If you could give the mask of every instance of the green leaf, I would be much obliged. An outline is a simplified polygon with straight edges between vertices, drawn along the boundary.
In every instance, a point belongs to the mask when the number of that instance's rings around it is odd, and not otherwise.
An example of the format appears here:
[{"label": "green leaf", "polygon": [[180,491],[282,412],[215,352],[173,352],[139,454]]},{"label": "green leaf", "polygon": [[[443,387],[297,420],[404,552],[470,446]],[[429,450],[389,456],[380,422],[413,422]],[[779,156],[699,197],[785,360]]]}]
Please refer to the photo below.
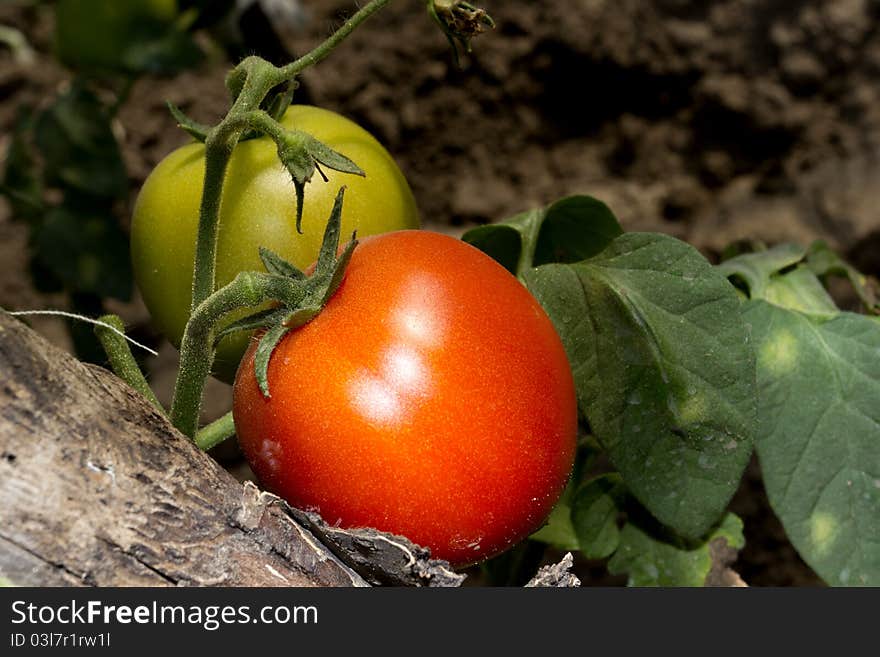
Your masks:
[{"label": "green leaf", "polygon": [[109,119],[99,100],[79,82],[75,82],[69,91],[56,100],[39,118],[35,127],[35,139],[44,160],[47,182],[76,190],[82,194],[105,199],[118,199],[126,197],[128,192],[128,178],[115,137],[112,132]]},{"label": "green leaf", "polygon": [[530,211],[516,216],[504,222],[477,227],[465,233],[462,239],[488,254],[514,274],[521,274],[530,267],[555,262],[575,262],[597,255],[616,237],[623,233],[617,219],[605,204],[589,196],[572,196],[560,200],[544,209]]},{"label": "green leaf", "polygon": [[575,551],[580,550],[580,544],[572,523],[571,514],[571,508],[567,500],[560,500],[547,518],[546,524],[530,536],[530,539],[550,545],[560,550],[569,551]]},{"label": "green leaf", "polygon": [[700,537],[721,517],[750,456],[756,416],[756,390],[754,356],[735,290],[694,248],[665,235],[629,233],[617,238],[597,256],[574,265],[545,265],[526,273],[525,282],[550,316],[563,340],[573,371],[581,410],[635,497],[663,523],[690,538]]},{"label": "green leaf", "polygon": [[190,118],[181,110],[175,105],[169,101],[166,101],[166,106],[179,126],[198,141],[204,143],[210,130],[210,127],[195,121]]},{"label": "green leaf", "polygon": [[824,277],[832,275],[842,276],[848,279],[857,295],[864,306],[871,313],[880,314],[880,303],[875,292],[870,286],[866,277],[830,249],[827,244],[822,241],[816,241],[810,246],[806,256],[806,263],[817,276]]},{"label": "green leaf", "polygon": [[69,291],[92,294],[102,297],[111,297],[126,301],[130,299],[133,283],[133,279],[129,257],[128,238],[119,225],[115,216],[105,209],[84,206],[71,202],[49,211],[45,216],[43,224],[36,230],[34,245],[34,257],[38,264],[58,277]]},{"label": "green leaf", "polygon": [[571,196],[558,201],[547,208],[535,249],[532,267],[557,262],[568,263],[577,262],[598,254],[615,238],[624,233],[616,218],[606,204],[590,196]]},{"label": "green leaf", "polygon": [[723,538],[731,548],[742,548],[745,542],[742,531],[742,522],[735,514],[727,513],[718,527],[713,530],[705,540],[695,545],[690,545],[677,541],[664,540],[635,523],[627,523],[621,531],[618,548],[608,564],[610,574],[629,574],[628,586],[679,586],[700,587],[704,585],[712,565],[709,545],[714,540]]},{"label": "green leaf", "polygon": [[772,275],[800,262],[806,254],[806,248],[796,244],[783,244],[768,250],[740,255],[717,265],[718,269],[726,276],[741,279],[748,287],[752,298],[763,298],[768,284]]},{"label": "green leaf", "polygon": [[40,220],[45,211],[43,199],[43,183],[41,173],[30,138],[35,118],[33,110],[27,107],[21,107],[18,111],[11,141],[7,150],[0,192],[8,198],[14,219],[36,222]]},{"label": "green leaf", "polygon": [[128,73],[141,74],[147,73],[158,74],[166,74],[173,73],[196,66],[203,59],[203,53],[190,34],[174,26],[151,25],[141,21],[138,30],[134,31],[120,58],[120,68]]},{"label": "green leaf", "polygon": [[764,291],[764,299],[778,306],[807,313],[818,314],[836,314],[839,310],[815,273],[807,265],[798,265],[796,268],[784,274],[775,274],[768,281]]},{"label": "green leaf", "polygon": [[622,479],[618,473],[610,473],[596,478],[579,487],[573,498],[571,509],[571,523],[579,545],[587,558],[596,559],[608,558],[618,547],[620,534],[618,518],[627,491]]},{"label": "green leaf", "polygon": [[751,325],[756,350],[759,391],[759,428],[756,445],[770,504],[782,522],[790,540],[807,563],[829,584],[880,586],[880,324],[867,316],[842,312],[831,318],[813,316],[781,308],[762,301],[748,302],[744,315]]},{"label": "green leaf", "polygon": [[201,51],[187,31],[192,15],[188,13],[178,14],[176,3],[159,0],[92,1],[82,0],[61,0],[52,3],[56,9],[54,39],[57,57],[66,65],[103,76],[109,74],[172,73],[196,63],[201,59]]},{"label": "green leaf", "polygon": [[731,279],[738,279],[747,285],[750,299],[764,299],[781,307],[817,314],[832,314],[838,312],[838,308],[823,286],[823,280],[832,275],[842,276],[848,279],[861,302],[870,313],[880,314],[880,303],[867,278],[837,255],[823,241],[816,241],[808,249],[796,244],[783,244],[769,250],[737,256],[719,265],[719,270]]},{"label": "green leaf", "polygon": [[571,551],[580,550],[580,545],[572,523],[571,510],[571,503],[575,492],[583,478],[584,474],[588,472],[602,452],[601,447],[592,435],[586,434],[581,434],[578,440],[578,448],[570,479],[558,502],[547,519],[545,525],[529,537],[533,540],[554,546],[558,549]]},{"label": "green leaf", "polygon": [[522,242],[520,234],[516,227],[504,223],[482,225],[468,231],[461,237],[464,241],[469,243],[490,256],[515,276],[522,249]]}]

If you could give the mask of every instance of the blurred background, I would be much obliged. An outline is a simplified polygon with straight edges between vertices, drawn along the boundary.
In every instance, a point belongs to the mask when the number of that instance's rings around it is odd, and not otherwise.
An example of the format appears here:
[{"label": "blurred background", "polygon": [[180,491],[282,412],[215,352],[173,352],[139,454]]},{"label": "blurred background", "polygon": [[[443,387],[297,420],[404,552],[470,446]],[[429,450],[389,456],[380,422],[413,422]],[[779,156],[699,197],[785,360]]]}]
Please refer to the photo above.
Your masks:
[{"label": "blurred background", "polygon": [[[691,242],[712,260],[736,243],[825,240],[862,272],[880,276],[880,5],[868,0],[527,0],[485,1],[498,27],[474,42],[474,52],[456,68],[447,41],[417,2],[395,2],[364,25],[327,60],[305,74],[294,101],[318,104],[348,116],[370,130],[393,154],[412,185],[426,228],[458,234],[475,224],[495,221],[573,193],[589,193],[608,203],[627,229],[665,232]],[[126,234],[133,200],[148,171],[170,150],[188,141],[164,106],[170,100],[198,121],[215,123],[228,107],[223,78],[231,63],[253,52],[279,64],[307,51],[336,28],[356,4],[345,0],[61,0],[57,2],[2,0],[0,12],[0,306],[9,309],[61,308],[94,316],[106,310],[121,314],[135,337],[161,351],[145,365],[161,399],[170,399],[177,353],[154,332],[131,281]],[[753,462],[732,507],[745,521],[748,545],[735,566],[747,583],[783,585],[820,583],[796,555],[769,509]],[[104,362],[88,327],[50,318],[34,318],[31,324],[51,340],[87,360]],[[229,409],[229,388],[214,381],[207,397],[206,419]],[[236,451],[218,454],[236,472]]]}]

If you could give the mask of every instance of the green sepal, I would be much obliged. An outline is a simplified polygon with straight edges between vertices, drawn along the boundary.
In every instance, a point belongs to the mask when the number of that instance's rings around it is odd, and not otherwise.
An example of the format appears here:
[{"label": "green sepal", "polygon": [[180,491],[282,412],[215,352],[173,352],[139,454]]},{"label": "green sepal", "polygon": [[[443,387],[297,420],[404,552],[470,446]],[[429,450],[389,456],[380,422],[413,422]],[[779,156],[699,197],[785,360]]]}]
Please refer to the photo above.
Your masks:
[{"label": "green sepal", "polygon": [[[268,380],[268,367],[272,354],[279,343],[289,331],[300,327],[306,324],[316,317],[322,310],[322,306],[307,306],[297,309],[292,312],[285,308],[277,309],[263,313],[262,321],[254,321],[235,330],[254,329],[268,326],[265,334],[261,337],[256,351],[254,363],[256,378],[260,389],[265,398],[271,398]],[[260,312],[244,320],[254,320]]]},{"label": "green sepal", "polygon": [[259,341],[255,355],[254,363],[256,379],[259,387],[263,395],[266,399],[271,398],[268,381],[268,368],[271,357],[274,352],[275,348],[281,340],[291,329],[282,322],[268,329]]},{"label": "green sepal", "polygon": [[259,252],[260,258],[264,266],[269,273],[287,277],[297,280],[306,280],[306,275],[298,268],[269,249],[264,247],[260,247]]},{"label": "green sepal", "polygon": [[271,308],[254,313],[229,324],[218,331],[214,339],[214,349],[216,349],[221,340],[231,334],[241,331],[251,331],[275,325],[283,322],[289,314],[287,308]]},{"label": "green sepal", "polygon": [[299,86],[296,81],[292,81],[285,89],[275,94],[268,103],[266,109],[267,114],[276,121],[280,121],[291,104],[294,96],[295,91]]},{"label": "green sepal", "polygon": [[362,177],[366,176],[365,172],[354,162],[349,158],[334,150],[310,135],[305,135],[308,137],[307,144],[308,151],[315,161],[333,170],[343,173],[358,175]]},{"label": "green sepal", "polygon": [[204,143],[210,130],[210,127],[195,121],[190,118],[178,107],[169,101],[166,101],[166,106],[173,117],[180,127],[198,141]]},{"label": "green sepal", "polygon": [[278,137],[278,157],[290,174],[293,181],[297,197],[296,230],[301,234],[302,213],[304,197],[304,188],[317,170],[326,179],[318,166],[320,164],[330,169],[344,173],[365,176],[365,172],[350,159],[330,148],[309,134],[299,131],[287,131],[282,138]]},{"label": "green sepal", "polygon": [[341,229],[341,217],[344,195],[346,187],[341,187],[334,200],[334,203],[328,223],[323,236],[321,248],[320,248],[315,270],[315,275],[320,276],[330,274],[334,265],[335,257],[338,250],[339,240]]},{"label": "green sepal", "polygon": [[353,252],[358,243],[356,237],[356,232],[354,232],[351,239],[338,259],[332,273],[322,300],[322,306],[335,294],[342,282]]},{"label": "green sepal", "polygon": [[304,191],[305,183],[298,181],[294,176],[293,183],[297,200],[296,220],[295,224],[297,233],[302,234],[303,232],[301,227],[302,223],[302,215],[304,204]]},{"label": "green sepal", "polygon": [[322,306],[309,306],[300,308],[293,312],[288,314],[283,320],[282,324],[289,329],[294,329],[303,326],[312,320],[320,313]]}]

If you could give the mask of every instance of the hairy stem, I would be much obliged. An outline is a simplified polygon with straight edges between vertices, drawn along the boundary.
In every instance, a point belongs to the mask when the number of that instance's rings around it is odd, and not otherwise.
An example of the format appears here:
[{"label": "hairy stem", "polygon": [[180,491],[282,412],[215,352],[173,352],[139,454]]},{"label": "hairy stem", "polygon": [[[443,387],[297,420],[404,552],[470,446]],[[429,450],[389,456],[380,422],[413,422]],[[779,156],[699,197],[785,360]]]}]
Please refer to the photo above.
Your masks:
[{"label": "hairy stem", "polygon": [[219,230],[222,189],[226,171],[234,149],[248,125],[249,116],[257,109],[275,84],[274,80],[278,69],[270,63],[256,57],[249,57],[240,64],[235,71],[246,76],[242,87],[231,109],[221,122],[211,130],[205,142],[206,171],[201,202],[193,280],[193,291],[191,305],[192,312],[214,292],[216,272],[216,254]]},{"label": "hairy stem", "polygon": [[232,412],[231,411],[207,425],[198,431],[195,438],[195,442],[198,447],[204,451],[206,451],[235,435],[235,429]]},{"label": "hairy stem", "polygon": [[292,280],[255,272],[242,272],[229,284],[211,295],[196,308],[186,327],[181,345],[181,363],[173,398],[171,414],[172,423],[186,436],[195,437],[198,426],[199,413],[205,381],[209,374],[214,355],[213,341],[217,325],[228,313],[239,308],[257,306],[272,299],[282,299],[291,304],[303,296],[302,285]]},{"label": "hairy stem", "polygon": [[109,360],[113,372],[146,398],[152,404],[164,414],[165,410],[152,391],[131,351],[128,343],[124,336],[124,324],[118,316],[111,314],[100,317],[99,321],[116,328],[118,333],[98,324],[95,327],[95,332]]},{"label": "hairy stem", "polygon": [[220,208],[223,182],[227,166],[237,139],[219,142],[210,138],[206,143],[206,164],[204,185],[200,213],[196,250],[191,309],[192,311],[214,291],[216,272],[216,254],[219,230]]},{"label": "hairy stem", "polygon": [[287,130],[266,112],[262,110],[255,110],[247,114],[247,122],[250,127],[263,133],[277,143],[281,142]]},{"label": "hairy stem", "polygon": [[342,41],[363,22],[392,0],[372,0],[348,19],[339,29],[320,45],[299,59],[279,69],[280,77],[276,82],[280,83],[291,79],[306,69],[325,58]]}]

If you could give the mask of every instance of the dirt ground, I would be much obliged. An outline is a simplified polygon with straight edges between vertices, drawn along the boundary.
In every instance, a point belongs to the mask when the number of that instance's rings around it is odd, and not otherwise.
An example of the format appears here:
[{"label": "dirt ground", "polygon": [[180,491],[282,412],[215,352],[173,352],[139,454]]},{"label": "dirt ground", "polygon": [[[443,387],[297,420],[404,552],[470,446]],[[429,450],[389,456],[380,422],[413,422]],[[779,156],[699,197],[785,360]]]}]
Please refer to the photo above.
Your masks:
[{"label": "dirt ground", "polygon": [[[346,114],[372,131],[394,154],[411,183],[427,228],[457,232],[472,224],[497,220],[572,193],[589,193],[609,203],[627,229],[665,232],[690,241],[712,258],[735,240],[807,242],[824,238],[864,272],[880,275],[880,6],[867,0],[586,0],[575,2],[486,0],[498,28],[477,41],[462,70],[453,67],[446,40],[415,3],[395,2],[351,37],[330,59],[305,75],[299,98]],[[118,118],[133,195],[152,166],[173,147],[186,141],[163,107],[167,98],[200,120],[214,121],[226,106],[222,77],[228,65],[218,62],[176,78],[140,80]],[[769,509],[753,462],[732,506],[745,520],[748,545],[735,567],[751,585],[818,584],[818,580],[798,558]],[[52,23],[38,11],[0,7],[0,22],[21,28],[38,51],[35,64],[23,67],[0,49],[0,154],[19,102],[39,103],[70,76],[47,55]],[[24,276],[25,238],[22,227],[11,223],[7,206],[0,204],[0,306],[55,307],[64,299],[39,297]],[[285,43],[292,53],[302,53],[337,26],[354,4],[346,0],[307,0],[308,24]],[[176,354],[167,345],[151,374],[159,388],[169,389]],[[148,332],[146,312],[138,302],[116,308],[130,324]],[[228,402],[228,391],[218,383],[208,415],[219,413]],[[36,324],[58,341],[65,341],[63,325],[48,320]]]}]

